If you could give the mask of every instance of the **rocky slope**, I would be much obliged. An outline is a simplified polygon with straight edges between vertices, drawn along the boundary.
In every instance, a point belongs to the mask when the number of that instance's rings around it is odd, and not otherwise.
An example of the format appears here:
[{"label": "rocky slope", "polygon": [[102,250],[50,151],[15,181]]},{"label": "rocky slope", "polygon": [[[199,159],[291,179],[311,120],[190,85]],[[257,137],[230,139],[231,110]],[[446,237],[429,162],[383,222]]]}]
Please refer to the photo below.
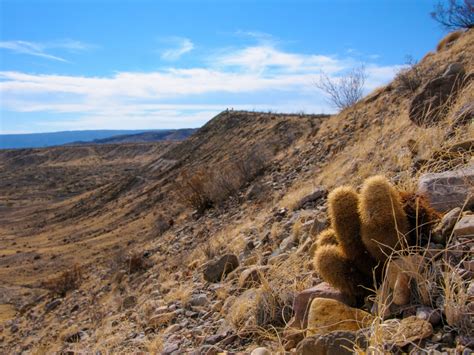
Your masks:
[{"label": "rocky slope", "polygon": [[[465,167],[472,163],[472,104],[474,100],[473,60],[474,34],[470,31],[426,57],[415,67],[347,110],[333,116],[283,115],[233,111],[221,113],[186,141],[162,148],[144,145],[145,152],[116,157],[114,152],[102,160],[123,167],[95,172],[97,158],[84,158],[80,150],[44,160],[53,151],[3,153],[2,164],[10,182],[2,186],[2,196],[12,195],[13,205],[4,198],[1,228],[0,285],[0,349],[4,352],[111,352],[214,353],[218,351],[251,351],[262,345],[272,352],[326,353],[343,351],[341,346],[356,343],[360,348],[371,346],[380,351],[409,351],[419,348],[472,350],[472,326],[466,318],[452,319],[446,300],[459,313],[472,314],[472,234],[468,202],[455,202],[465,213],[449,227],[458,230],[455,238],[439,240],[425,250],[455,250],[457,254],[450,265],[458,283],[446,282],[457,296],[453,298],[441,291],[428,306],[415,298],[402,308],[383,315],[371,301],[357,309],[336,289],[324,283],[311,264],[317,235],[328,223],[326,193],[343,183],[358,187],[369,175],[384,174],[400,189],[413,189],[430,174],[464,168],[460,180],[469,194],[473,183]],[[211,173],[205,177],[215,179],[216,172],[228,170],[236,159],[251,160],[257,152],[265,169],[242,183],[224,199],[197,215],[178,191],[184,179],[201,169]],[[46,181],[66,174],[55,167],[79,172],[69,183],[77,189],[68,194],[51,193]],[[363,315],[365,327],[335,328],[327,320],[346,313],[343,323]],[[28,179],[16,185],[15,167],[44,182],[37,186]],[[61,293],[58,285],[75,263],[81,272],[69,273],[70,290]],[[304,312],[314,297],[309,324],[313,330],[305,333]],[[435,116],[421,107],[431,101],[442,107]],[[433,101],[433,87],[442,87],[450,93]],[[431,268],[439,270],[435,251]],[[320,331],[328,326],[339,333]],[[408,81],[418,83],[415,87],[405,85]],[[85,164],[88,172],[79,173]],[[95,177],[94,183],[87,182],[89,177]],[[327,319],[316,316],[327,313]]]}]

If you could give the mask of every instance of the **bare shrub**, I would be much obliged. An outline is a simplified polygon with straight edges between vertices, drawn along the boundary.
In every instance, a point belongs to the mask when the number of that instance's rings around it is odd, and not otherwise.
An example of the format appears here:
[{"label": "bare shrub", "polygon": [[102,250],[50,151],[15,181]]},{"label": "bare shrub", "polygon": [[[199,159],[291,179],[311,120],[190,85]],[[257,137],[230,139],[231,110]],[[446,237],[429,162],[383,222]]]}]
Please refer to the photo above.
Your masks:
[{"label": "bare shrub", "polygon": [[144,271],[150,267],[149,262],[146,258],[143,253],[137,252],[135,252],[131,254],[126,258],[126,264],[128,273],[133,273],[140,272]]},{"label": "bare shrub", "polygon": [[212,207],[212,201],[209,192],[209,175],[204,168],[193,172],[183,172],[179,180],[176,184],[176,191],[180,200],[185,204],[195,209],[200,213],[204,212],[208,208]]},{"label": "bare shrub", "polygon": [[447,5],[443,2],[438,2],[434,9],[431,13],[431,17],[445,28],[449,30],[464,28],[468,29],[474,27],[474,0],[448,0]]},{"label": "bare shrub", "polygon": [[417,64],[417,62],[411,55],[406,57],[405,65],[397,74],[395,79],[399,84],[399,88],[403,91],[407,91],[411,93],[415,92],[422,83],[423,81],[423,77],[421,72]]},{"label": "bare shrub", "polygon": [[78,288],[82,281],[82,271],[79,265],[74,265],[70,270],[66,270],[58,276],[43,282],[43,287],[47,289],[53,293],[61,297],[64,297],[68,291],[74,290]]},{"label": "bare shrub", "polygon": [[261,148],[255,148],[248,154],[236,159],[228,161],[218,168],[210,167],[199,169],[193,172],[183,172],[175,185],[176,192],[181,202],[193,208],[200,214],[209,208],[220,204],[232,196],[236,195],[241,188],[250,182],[263,172],[267,165],[267,155],[265,150]]},{"label": "bare shrub", "polygon": [[338,109],[343,110],[357,103],[363,96],[364,85],[367,77],[364,65],[353,69],[345,75],[338,78],[333,79],[323,72],[320,78],[316,83],[316,87],[323,91],[328,97],[329,102]]}]

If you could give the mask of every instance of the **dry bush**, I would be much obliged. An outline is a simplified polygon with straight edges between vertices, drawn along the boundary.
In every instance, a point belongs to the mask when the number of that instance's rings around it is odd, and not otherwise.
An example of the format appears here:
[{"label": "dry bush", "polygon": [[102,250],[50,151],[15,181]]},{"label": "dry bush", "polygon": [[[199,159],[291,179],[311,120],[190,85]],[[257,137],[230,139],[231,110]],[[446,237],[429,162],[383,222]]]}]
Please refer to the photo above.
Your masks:
[{"label": "dry bush", "polygon": [[125,261],[128,273],[132,273],[141,272],[147,270],[150,266],[149,262],[146,258],[143,253],[138,252],[134,252],[127,257]]},{"label": "dry bush", "polygon": [[341,111],[356,104],[363,96],[364,85],[367,77],[364,66],[360,66],[360,67],[352,69],[349,73],[336,79],[332,79],[326,74],[322,72],[320,79],[316,83],[316,87],[323,91],[328,97],[330,103]]},{"label": "dry bush", "polygon": [[431,17],[445,28],[450,30],[464,28],[469,29],[474,27],[474,0],[449,0],[445,7],[444,2],[438,2],[434,9],[431,13]]},{"label": "dry bush", "polygon": [[403,92],[408,92],[412,93],[416,91],[423,81],[423,76],[416,62],[412,56],[407,56],[405,63],[405,67],[400,70],[396,75],[395,79],[399,84],[399,89]]},{"label": "dry bush", "polygon": [[192,173],[186,171],[182,173],[178,182],[176,182],[176,190],[178,197],[182,203],[191,207],[201,213],[212,206],[212,201],[209,192],[209,175],[205,169],[200,169]]},{"label": "dry bush", "polygon": [[82,270],[80,266],[76,264],[69,270],[64,271],[58,276],[44,282],[43,287],[47,289],[53,293],[60,296],[60,297],[64,297],[68,291],[74,290],[78,288],[82,281]]},{"label": "dry bush", "polygon": [[186,171],[182,173],[178,181],[176,182],[175,187],[179,200],[184,204],[193,208],[200,214],[212,207],[220,204],[227,200],[230,196],[236,195],[240,189],[261,174],[265,168],[268,160],[266,150],[260,148],[256,148],[243,157],[223,163],[218,169],[209,167],[199,169],[193,172]]}]

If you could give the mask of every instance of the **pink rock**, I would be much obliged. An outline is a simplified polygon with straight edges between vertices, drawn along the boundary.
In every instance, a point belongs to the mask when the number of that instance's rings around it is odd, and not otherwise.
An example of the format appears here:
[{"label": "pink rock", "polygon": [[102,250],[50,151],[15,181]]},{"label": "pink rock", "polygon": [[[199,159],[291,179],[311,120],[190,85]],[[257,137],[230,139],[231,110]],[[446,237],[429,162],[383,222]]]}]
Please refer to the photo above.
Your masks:
[{"label": "pink rock", "polygon": [[314,298],[327,298],[336,300],[343,303],[347,305],[354,305],[354,300],[349,296],[344,294],[340,291],[334,288],[327,283],[323,282],[315,286],[305,290],[296,295],[294,301],[293,305],[294,313],[295,314],[294,319],[293,326],[301,329],[305,328],[307,324],[307,319],[308,313],[311,303]]}]

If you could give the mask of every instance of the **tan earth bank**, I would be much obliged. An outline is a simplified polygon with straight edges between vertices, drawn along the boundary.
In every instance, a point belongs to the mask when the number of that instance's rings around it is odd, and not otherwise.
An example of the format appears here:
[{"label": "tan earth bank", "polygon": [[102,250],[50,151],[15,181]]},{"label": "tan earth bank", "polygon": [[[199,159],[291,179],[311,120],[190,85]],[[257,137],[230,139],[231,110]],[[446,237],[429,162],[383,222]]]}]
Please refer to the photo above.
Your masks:
[{"label": "tan earth bank", "polygon": [[[473,323],[474,301],[474,241],[473,192],[474,34],[472,29],[425,56],[415,67],[400,73],[392,83],[378,89],[352,107],[334,116],[224,111],[185,141],[173,142],[72,146],[41,149],[3,150],[0,157],[0,353],[125,353],[206,354],[242,352],[261,354],[289,352],[307,354],[379,353],[427,352],[470,353],[474,350]],[[384,175],[397,191],[423,192],[440,217],[423,229],[418,245],[397,249],[383,264],[383,271],[364,297],[343,293],[313,263],[313,256],[321,252],[321,231],[336,224],[328,215],[328,194],[340,185],[351,185],[356,191],[373,175]]]}]

